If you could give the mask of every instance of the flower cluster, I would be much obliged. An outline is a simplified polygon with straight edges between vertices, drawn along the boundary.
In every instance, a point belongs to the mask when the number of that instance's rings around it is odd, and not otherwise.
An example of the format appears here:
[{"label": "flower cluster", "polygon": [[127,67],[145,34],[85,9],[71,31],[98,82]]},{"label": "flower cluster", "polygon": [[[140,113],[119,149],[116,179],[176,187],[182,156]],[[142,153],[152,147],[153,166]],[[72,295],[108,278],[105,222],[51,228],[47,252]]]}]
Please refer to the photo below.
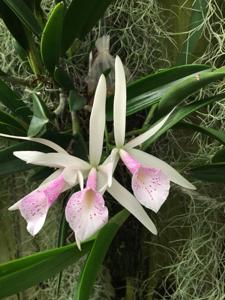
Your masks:
[{"label": "flower cluster", "polygon": [[[106,81],[104,75],[100,77],[95,94],[89,125],[89,163],[69,154],[58,145],[45,139],[39,138],[20,137],[0,134],[2,136],[29,140],[46,145],[55,152],[45,153],[34,151],[18,151],[13,153],[16,157],[31,164],[50,167],[56,169],[39,187],[10,207],[9,211],[19,209],[23,217],[27,222],[27,229],[32,236],[36,235],[44,224],[49,209],[57,199],[61,193],[79,184],[81,190],[72,194],[67,203],[65,210],[66,219],[74,233],[77,245],[80,249],[80,243],[89,238],[108,222],[108,211],[103,196],[106,190],[124,207],[140,221],[147,229],[156,234],[157,230],[142,205],[157,212],[168,196],[171,181],[185,188],[194,189],[196,188],[169,165],[163,161],[149,154],[135,148],[155,134],[164,124],[171,114],[169,114],[144,133],[125,144],[126,114],[126,82],[124,69],[120,58],[116,56],[115,65],[114,121],[114,132],[115,146],[108,158],[101,164],[105,125],[106,119],[105,114],[106,92]],[[113,176],[114,171],[120,158],[132,175],[132,194],[121,185]],[[84,188],[84,179],[86,183]]]}]

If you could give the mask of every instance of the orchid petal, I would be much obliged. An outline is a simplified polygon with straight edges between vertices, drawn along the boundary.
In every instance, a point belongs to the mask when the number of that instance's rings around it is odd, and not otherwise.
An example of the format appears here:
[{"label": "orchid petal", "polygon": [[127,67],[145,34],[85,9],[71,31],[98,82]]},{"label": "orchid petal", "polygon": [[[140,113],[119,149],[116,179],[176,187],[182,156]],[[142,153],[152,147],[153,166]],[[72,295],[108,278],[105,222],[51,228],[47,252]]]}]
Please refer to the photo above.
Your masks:
[{"label": "orchid petal", "polygon": [[115,169],[119,160],[119,154],[118,156],[119,150],[116,148],[114,148],[111,152],[111,153],[103,163],[103,164],[98,167],[98,172],[97,189],[100,193],[104,194],[104,193],[108,186],[109,187],[110,187],[112,183],[112,177]]},{"label": "orchid petal", "polygon": [[63,190],[65,186],[65,182],[63,176],[59,175],[58,177],[47,184],[47,185],[40,187],[23,198],[9,208],[9,210],[14,210],[19,209],[23,218],[27,221],[27,229],[29,233],[33,236],[37,234],[40,231],[44,224],[48,211],[50,207],[55,201]]},{"label": "orchid petal", "polygon": [[149,217],[141,205],[133,195],[121,185],[113,178],[112,186],[106,190],[116,199],[116,200],[132,214],[150,231],[154,234],[157,234],[157,230],[154,224]]},{"label": "orchid petal", "polygon": [[80,186],[80,188],[82,191],[84,187],[84,180],[82,172],[81,172],[79,169],[77,173],[78,177],[78,181]]},{"label": "orchid petal", "polygon": [[99,229],[103,227],[108,220],[108,210],[105,206],[104,200],[101,194],[89,188],[85,188],[85,189],[79,192],[73,194],[70,198],[67,204],[65,211],[66,219],[75,234],[75,237],[78,248],[80,249],[80,243],[87,239],[96,233]]},{"label": "orchid petal", "polygon": [[112,182],[113,171],[114,163],[115,162],[110,161],[112,162],[109,162],[106,164],[99,166],[98,171],[103,173],[103,175],[104,173],[107,179],[107,185],[110,186],[111,186]]},{"label": "orchid petal", "polygon": [[96,166],[99,164],[101,157],[104,137],[105,123],[105,113],[106,91],[106,81],[104,75],[101,75],[98,84],[95,94],[94,99],[89,125],[89,154],[90,162],[91,164]]},{"label": "orchid petal", "polygon": [[152,127],[142,134],[138,136],[132,140],[127,143],[124,147],[124,149],[128,149],[133,148],[145,142],[146,141],[156,133],[165,123],[166,122],[173,111],[173,109],[171,112],[164,117],[161,121],[154,125]]},{"label": "orchid petal", "polygon": [[70,155],[67,153],[45,153],[37,151],[15,151],[13,154],[20,159],[27,162],[27,163],[44,166],[60,168],[63,167],[72,167],[75,169],[89,169],[90,165],[86,162],[85,161],[74,156]]},{"label": "orchid petal", "polygon": [[76,185],[76,181],[77,175],[78,174],[74,173],[74,169],[64,168],[66,169],[59,169],[54,172],[49,176],[39,185],[39,189],[48,185],[48,183],[55,179],[60,175],[62,174],[65,181],[65,185],[62,192],[67,191],[65,190],[71,189],[72,186]]},{"label": "orchid petal", "polygon": [[78,171],[73,168],[66,167],[68,168],[64,168],[62,172],[63,177],[69,188],[70,188],[76,185],[77,183]]},{"label": "orchid petal", "polygon": [[161,170],[169,179],[171,181],[185,188],[190,189],[196,189],[194,185],[193,185],[180,174],[172,167],[168,164],[160,159],[140,150],[136,149],[129,149],[128,153],[144,167],[156,168]]},{"label": "orchid petal", "polygon": [[46,139],[41,138],[37,138],[27,137],[17,136],[5,134],[0,133],[0,136],[5,137],[16,139],[18,139],[30,141],[39,143],[45,145],[54,150],[57,152],[62,153],[67,153],[62,147],[51,141]]},{"label": "orchid petal", "polygon": [[120,147],[124,145],[125,138],[126,116],[126,80],[123,65],[119,57],[120,56],[117,56],[115,62],[115,84],[114,105],[114,110],[113,114],[114,120],[114,132],[115,142],[117,147]]},{"label": "orchid petal", "polygon": [[153,168],[147,168],[141,167],[133,174],[132,181],[132,187],[134,194],[137,199],[141,204],[157,213],[160,208],[167,198],[169,193],[170,183],[168,178],[161,170]]}]

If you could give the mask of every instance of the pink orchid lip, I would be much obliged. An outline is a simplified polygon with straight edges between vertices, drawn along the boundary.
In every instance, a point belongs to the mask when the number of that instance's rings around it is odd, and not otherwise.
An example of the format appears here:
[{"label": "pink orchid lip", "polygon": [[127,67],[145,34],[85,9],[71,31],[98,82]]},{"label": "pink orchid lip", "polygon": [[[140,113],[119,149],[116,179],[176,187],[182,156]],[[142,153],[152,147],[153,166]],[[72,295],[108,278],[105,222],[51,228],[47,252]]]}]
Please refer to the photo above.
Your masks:
[{"label": "pink orchid lip", "polygon": [[122,149],[121,148],[120,153],[119,151],[121,159],[125,165],[129,170],[133,175],[141,166],[142,165],[133,158],[132,157],[129,153]]},{"label": "pink orchid lip", "polygon": [[145,167],[137,161],[127,152],[123,150],[120,150],[120,156],[123,162],[132,174],[132,189],[134,194],[136,198],[141,204],[157,213],[159,209],[168,197],[170,186],[170,180],[161,170],[157,168]]},{"label": "pink orchid lip", "polygon": [[62,192],[64,188],[66,183],[65,182],[63,175],[61,174],[60,176],[50,182],[45,188],[41,189],[44,193],[46,196],[48,200],[48,202],[50,206],[56,201],[58,197]]},{"label": "pink orchid lip", "polygon": [[51,205],[56,201],[58,197],[63,191],[65,184],[64,178],[61,173],[58,177],[51,181],[43,187],[38,188],[20,200],[8,209],[11,210],[19,209],[22,216],[27,222],[27,229],[30,234],[34,236],[40,231],[44,224],[48,211]]},{"label": "pink orchid lip", "polygon": [[95,168],[92,168],[89,173],[87,180],[86,187],[89,188],[94,189],[92,190],[96,191],[97,183],[97,172]]},{"label": "pink orchid lip", "polygon": [[97,182],[97,174],[96,169],[93,168],[89,173],[87,181],[86,186],[83,190],[75,193],[71,196],[67,204],[65,211],[66,219],[69,224],[71,228],[74,232],[77,245],[80,250],[80,243],[89,238],[101,228],[102,228],[108,219],[108,210],[105,204],[103,196],[96,190]]}]

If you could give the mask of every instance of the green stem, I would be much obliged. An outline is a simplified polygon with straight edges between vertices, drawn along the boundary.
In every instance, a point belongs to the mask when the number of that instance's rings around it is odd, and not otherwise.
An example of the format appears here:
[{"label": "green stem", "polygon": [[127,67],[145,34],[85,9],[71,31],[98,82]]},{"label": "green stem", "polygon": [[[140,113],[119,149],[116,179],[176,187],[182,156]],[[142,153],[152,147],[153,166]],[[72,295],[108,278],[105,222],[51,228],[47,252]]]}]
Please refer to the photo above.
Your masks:
[{"label": "green stem", "polygon": [[145,120],[143,124],[143,128],[145,128],[150,122],[152,118],[156,108],[158,104],[159,103],[156,103],[152,105]]},{"label": "green stem", "polygon": [[138,129],[132,130],[126,133],[126,137],[134,136],[142,133],[146,131],[148,129],[145,127],[143,127]]},{"label": "green stem", "polygon": [[126,295],[125,300],[135,300],[135,287],[133,278],[129,277],[127,277],[126,280]]},{"label": "green stem", "polygon": [[71,111],[73,112],[71,112],[72,126],[72,131],[73,135],[77,134],[80,130],[79,122],[77,116],[76,112]]},{"label": "green stem", "polygon": [[105,126],[105,137],[106,147],[106,151],[107,157],[110,151],[109,135],[108,133],[107,126]]}]

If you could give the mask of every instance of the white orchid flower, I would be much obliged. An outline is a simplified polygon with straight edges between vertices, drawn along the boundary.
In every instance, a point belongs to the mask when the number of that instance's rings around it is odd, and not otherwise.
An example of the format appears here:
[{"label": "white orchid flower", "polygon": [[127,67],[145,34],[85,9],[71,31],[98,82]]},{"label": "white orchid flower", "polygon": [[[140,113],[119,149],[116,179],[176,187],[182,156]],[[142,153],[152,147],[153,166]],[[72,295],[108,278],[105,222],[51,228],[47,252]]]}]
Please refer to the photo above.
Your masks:
[{"label": "white orchid flower", "polygon": [[[127,143],[125,143],[126,113],[126,82],[124,69],[120,59],[117,55],[115,65],[115,83],[114,106],[114,134],[116,147],[113,151],[113,159],[117,164],[119,156],[132,175],[132,189],[136,198],[141,204],[155,212],[157,212],[168,197],[171,181],[187,189],[196,189],[193,185],[182,176],[173,168],[165,162],[147,153],[134,148],[143,143],[156,133],[164,124],[170,116],[170,113],[159,122],[144,133],[135,138]],[[124,188],[114,179],[112,185],[109,190],[110,194],[119,201],[121,192],[128,194],[128,191],[125,192]]]},{"label": "white orchid flower", "polygon": [[[99,81],[96,91],[90,121],[90,138],[89,145],[90,163],[69,154],[62,148],[58,145],[45,139],[13,136],[4,134],[0,134],[0,136],[28,140],[44,144],[57,152],[45,153],[37,151],[17,151],[13,154],[20,159],[32,164],[56,168],[58,169],[50,176],[34,191],[20,200],[8,209],[11,210],[19,209],[22,215],[27,222],[27,229],[32,235],[36,235],[40,230],[44,224],[48,210],[62,192],[74,186],[79,182],[82,191],[72,195],[66,208],[66,218],[74,232],[78,246],[80,248],[80,242],[88,238],[105,224],[108,218],[108,210],[104,205],[104,201],[100,193],[96,190],[97,182],[97,172],[108,182],[111,182],[112,172],[110,167],[111,162],[103,166],[99,166],[102,153],[104,135],[105,121],[106,84],[104,75],[102,75]],[[88,177],[86,188],[83,190],[83,180]],[[76,199],[75,204],[75,208],[73,199]],[[104,211],[104,216],[101,212]]]},{"label": "white orchid flower", "polygon": [[[102,195],[106,189],[111,193],[112,175],[117,162],[113,157],[113,151],[101,166],[99,165],[101,160],[103,144],[105,120],[106,82],[103,74],[100,78],[96,91],[89,125],[89,163],[71,155],[58,145],[45,139],[39,138],[22,137],[0,134],[0,136],[32,141],[43,144],[51,148],[57,152],[45,153],[34,151],[20,151],[14,152],[15,156],[31,164],[56,168],[58,169],[51,175],[34,191],[20,200],[8,209],[10,210],[19,209],[22,215],[27,222],[27,229],[33,235],[37,234],[44,224],[48,210],[62,192],[74,186],[79,182],[82,190],[73,194],[70,198],[65,209],[66,219],[74,232],[78,247],[80,248],[80,243],[90,237],[106,223],[108,219],[108,212]],[[142,207],[137,200],[113,179],[113,188],[118,186],[116,198],[118,202],[134,215],[141,223],[154,233],[156,233],[156,228]],[[83,190],[83,180],[87,177],[86,187]]]}]

